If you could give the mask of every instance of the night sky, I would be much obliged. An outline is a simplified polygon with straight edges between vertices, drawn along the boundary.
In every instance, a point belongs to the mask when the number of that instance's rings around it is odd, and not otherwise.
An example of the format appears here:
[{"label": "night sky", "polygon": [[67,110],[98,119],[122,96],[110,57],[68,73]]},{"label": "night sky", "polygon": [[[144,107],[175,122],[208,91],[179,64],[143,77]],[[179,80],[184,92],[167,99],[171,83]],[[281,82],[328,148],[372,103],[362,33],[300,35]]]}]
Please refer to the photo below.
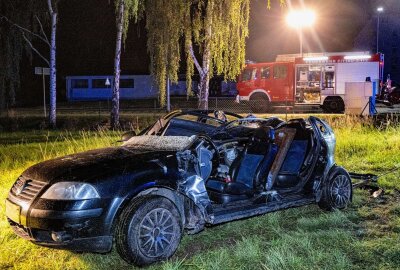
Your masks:
[{"label": "night sky", "polygon": [[[367,0],[308,0],[290,1],[287,6],[281,7],[278,0],[272,0],[272,9],[267,9],[266,0],[251,0],[250,34],[247,44],[247,59],[259,62],[264,61],[273,61],[278,53],[299,53],[299,40],[296,30],[290,28],[285,21],[285,17],[291,4],[294,8],[302,4],[315,10],[318,15],[317,21],[312,30],[304,30],[304,51],[318,52],[323,51],[344,51],[353,49],[353,40],[365,23]],[[59,71],[68,75],[112,73],[115,39],[115,21],[114,6],[107,0],[88,0],[84,1],[70,0],[61,2],[60,12],[59,39]],[[143,74],[148,73],[148,58],[146,54],[146,35],[143,22],[138,25],[131,24],[122,59],[122,72],[130,74]]]},{"label": "night sky", "polygon": [[370,5],[368,0],[317,0],[291,1],[284,7],[280,7],[278,1],[272,1],[272,7],[269,11],[266,7],[265,1],[253,0],[251,6],[250,35],[247,45],[247,59],[259,62],[264,61],[273,61],[277,54],[294,53],[299,53],[300,48],[299,41],[299,37],[295,29],[290,28],[285,21],[285,17],[288,12],[290,4],[294,9],[303,6],[314,10],[317,15],[317,21],[312,29],[304,29],[304,52],[332,52],[349,51],[353,50],[353,41],[369,17]]}]

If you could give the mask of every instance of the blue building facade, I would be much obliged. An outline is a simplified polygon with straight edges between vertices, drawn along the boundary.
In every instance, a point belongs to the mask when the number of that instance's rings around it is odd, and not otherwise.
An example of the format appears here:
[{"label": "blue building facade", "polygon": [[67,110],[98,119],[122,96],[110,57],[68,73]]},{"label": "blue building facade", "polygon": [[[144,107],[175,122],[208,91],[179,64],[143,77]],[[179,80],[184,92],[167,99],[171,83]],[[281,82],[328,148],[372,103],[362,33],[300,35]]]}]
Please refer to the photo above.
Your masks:
[{"label": "blue building facade", "polygon": [[[113,82],[113,76],[103,75],[105,76],[70,76],[66,77],[66,95],[68,101],[88,101],[111,100],[112,96]],[[129,100],[138,99],[157,99],[159,94],[159,90],[154,81],[150,75],[121,75],[120,82],[120,99],[125,99]],[[235,82],[225,82],[221,79],[213,79],[210,85],[210,96],[235,96],[237,92]],[[170,83],[170,96],[187,96],[186,80],[180,80],[176,83]],[[197,93],[198,89],[198,82],[194,80],[192,86],[193,92]],[[110,85],[106,84],[107,79]]]}]

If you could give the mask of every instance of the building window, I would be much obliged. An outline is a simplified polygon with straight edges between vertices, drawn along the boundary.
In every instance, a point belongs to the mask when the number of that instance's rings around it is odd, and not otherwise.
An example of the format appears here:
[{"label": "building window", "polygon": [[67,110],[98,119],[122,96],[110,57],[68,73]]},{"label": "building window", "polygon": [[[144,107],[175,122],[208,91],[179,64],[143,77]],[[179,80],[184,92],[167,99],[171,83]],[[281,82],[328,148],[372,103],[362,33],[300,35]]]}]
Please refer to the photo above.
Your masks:
[{"label": "building window", "polygon": [[283,79],[287,77],[288,69],[286,65],[277,65],[275,66],[274,67],[274,79]]},{"label": "building window", "polygon": [[263,67],[261,70],[261,78],[266,79],[270,78],[270,67]]},{"label": "building window", "polygon": [[120,88],[134,88],[134,79],[121,79],[120,82]]},{"label": "building window", "polygon": [[111,86],[106,86],[106,79],[93,79],[92,82],[92,88],[108,88]]},{"label": "building window", "polygon": [[86,79],[72,79],[71,82],[72,88],[88,88],[88,80]]}]

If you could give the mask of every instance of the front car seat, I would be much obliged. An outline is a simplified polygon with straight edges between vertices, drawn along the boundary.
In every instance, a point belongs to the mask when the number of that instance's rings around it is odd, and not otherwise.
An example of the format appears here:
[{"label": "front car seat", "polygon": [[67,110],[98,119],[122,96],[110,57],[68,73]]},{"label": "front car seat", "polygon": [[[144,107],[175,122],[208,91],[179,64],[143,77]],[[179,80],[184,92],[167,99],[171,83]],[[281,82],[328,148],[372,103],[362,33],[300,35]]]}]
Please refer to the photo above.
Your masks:
[{"label": "front car seat", "polygon": [[267,174],[277,152],[277,146],[273,144],[274,136],[274,130],[269,127],[265,128],[259,128],[255,130],[252,137],[246,147],[231,165],[230,170],[231,182],[225,182],[212,179],[208,180],[206,186],[209,191],[211,199],[217,202],[222,203],[244,199],[253,196],[257,189],[261,187],[265,181]]}]

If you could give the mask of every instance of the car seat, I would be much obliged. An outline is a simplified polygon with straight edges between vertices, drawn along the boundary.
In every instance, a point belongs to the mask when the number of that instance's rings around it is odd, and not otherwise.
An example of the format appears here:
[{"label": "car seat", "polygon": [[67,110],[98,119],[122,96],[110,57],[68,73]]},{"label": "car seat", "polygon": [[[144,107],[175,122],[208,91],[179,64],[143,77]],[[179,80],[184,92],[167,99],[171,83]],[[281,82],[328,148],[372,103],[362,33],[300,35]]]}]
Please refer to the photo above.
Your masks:
[{"label": "car seat", "polygon": [[209,179],[206,184],[211,199],[219,203],[224,203],[248,198],[253,196],[256,191],[262,186],[265,181],[266,177],[277,152],[277,146],[273,144],[274,136],[274,131],[271,127],[255,129],[249,142],[243,151],[238,156],[231,165],[230,170],[231,182],[226,182],[214,179]]}]

